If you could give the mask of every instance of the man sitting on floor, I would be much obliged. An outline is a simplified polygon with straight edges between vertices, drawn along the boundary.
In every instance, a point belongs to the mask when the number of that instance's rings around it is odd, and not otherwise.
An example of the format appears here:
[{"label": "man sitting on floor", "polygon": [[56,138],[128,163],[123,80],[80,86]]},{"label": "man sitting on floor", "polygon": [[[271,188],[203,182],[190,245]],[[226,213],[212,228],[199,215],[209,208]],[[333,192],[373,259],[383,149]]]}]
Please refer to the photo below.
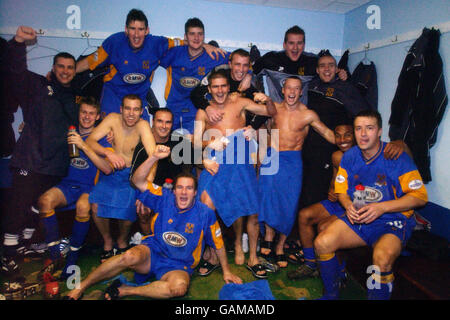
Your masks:
[{"label": "man sitting on floor", "polygon": [[[190,276],[200,260],[205,244],[214,248],[219,258],[223,272],[223,277],[226,283],[242,283],[242,279],[231,273],[228,265],[220,228],[213,211],[196,199],[197,189],[197,179],[189,173],[182,173],[176,179],[173,193],[156,186],[146,180],[152,166],[160,159],[167,157],[170,153],[170,148],[158,145],[154,154],[147,159],[136,171],[132,178],[132,182],[140,191],[139,199],[147,206],[155,209],[155,214],[152,218],[153,223],[152,235],[145,238],[142,243],[128,250],[120,256],[114,256],[107,260],[91,273],[81,283],[79,288],[71,291],[65,299],[79,299],[86,289],[99,281],[116,276],[129,267],[135,271],[135,281],[144,285],[138,286],[130,286],[122,285],[120,280],[115,280],[107,289],[105,293],[105,299],[116,299],[124,296],[135,295],[161,299],[176,297],[185,295],[189,286]],[[147,284],[142,284],[153,275],[157,280]]]}]

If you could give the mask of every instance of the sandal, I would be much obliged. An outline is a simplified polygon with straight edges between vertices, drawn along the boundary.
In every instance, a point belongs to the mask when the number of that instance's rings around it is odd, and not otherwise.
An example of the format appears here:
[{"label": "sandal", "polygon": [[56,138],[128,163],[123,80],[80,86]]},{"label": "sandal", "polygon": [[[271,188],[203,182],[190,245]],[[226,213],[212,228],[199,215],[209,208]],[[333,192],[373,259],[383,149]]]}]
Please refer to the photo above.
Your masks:
[{"label": "sandal", "polygon": [[104,300],[109,300],[107,299],[106,299],[105,295],[108,294],[110,298],[110,300],[118,300],[119,298],[119,289],[118,289],[122,284],[122,282],[118,279],[116,279],[107,287],[104,293]]},{"label": "sandal", "polygon": [[103,251],[100,256],[100,262],[102,263],[108,259],[114,256],[116,252],[114,248],[108,251],[104,250]]},{"label": "sandal", "polygon": [[283,252],[283,254],[276,254],[275,257],[277,265],[281,268],[286,268],[288,264],[288,262],[286,258],[286,256]]},{"label": "sandal", "polygon": [[[220,268],[220,264],[215,265],[210,263],[206,261],[202,261],[204,262],[200,263],[196,271],[196,272],[199,276],[203,276],[205,277],[209,275],[215,270],[218,268]],[[207,269],[207,272],[204,273],[200,273],[199,270],[201,268]]]},{"label": "sandal", "polygon": [[[252,272],[253,276],[259,279],[266,279],[268,276],[265,267],[261,264],[258,263],[253,266],[249,266],[248,264],[245,265],[248,270]],[[261,272],[264,271],[264,274],[258,274],[258,272]]]},{"label": "sandal", "polygon": [[288,247],[285,247],[285,251],[288,253],[287,258],[288,261],[294,264],[303,264],[305,260],[304,259],[304,255],[300,251],[304,250],[303,249],[302,247],[298,245],[295,241],[290,241],[286,243]]}]

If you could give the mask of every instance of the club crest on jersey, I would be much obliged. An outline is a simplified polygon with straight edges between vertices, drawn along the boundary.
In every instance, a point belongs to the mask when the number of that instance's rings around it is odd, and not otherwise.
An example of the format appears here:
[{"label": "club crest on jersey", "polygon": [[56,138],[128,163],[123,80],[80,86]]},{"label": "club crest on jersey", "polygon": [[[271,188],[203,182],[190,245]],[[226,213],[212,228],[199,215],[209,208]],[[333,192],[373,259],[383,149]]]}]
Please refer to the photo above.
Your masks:
[{"label": "club crest on jersey", "polygon": [[194,231],[194,224],[190,223],[187,223],[185,229],[185,233],[190,233],[191,235]]},{"label": "club crest on jersey", "polygon": [[163,233],[163,239],[168,245],[176,247],[182,247],[186,246],[187,242],[187,239],[179,233],[170,231],[172,232],[167,232]]},{"label": "club crest on jersey", "polygon": [[302,75],[302,77],[305,73],[305,68],[304,67],[300,67],[298,70],[298,75]]},{"label": "club crest on jersey", "polygon": [[70,164],[71,166],[82,170],[90,168],[88,163],[85,159],[81,158],[72,158]]},{"label": "club crest on jersey", "polygon": [[386,175],[382,174],[377,174],[377,179],[375,183],[376,186],[382,187],[387,185],[386,180]]},{"label": "club crest on jersey", "polygon": [[366,200],[368,202],[378,202],[382,200],[383,199],[383,195],[381,191],[375,188],[371,187],[365,186]]},{"label": "club crest on jersey", "polygon": [[146,77],[144,74],[138,73],[131,73],[124,75],[123,80],[123,81],[129,84],[136,84],[145,81]]},{"label": "club crest on jersey", "polygon": [[325,95],[329,97],[332,97],[334,93],[334,88],[327,88]]},{"label": "club crest on jersey", "polygon": [[188,88],[193,88],[197,86],[200,82],[201,81],[196,78],[192,77],[184,77],[180,79],[180,83],[183,87]]},{"label": "club crest on jersey", "polygon": [[149,69],[149,62],[150,61],[147,60],[143,61],[143,66],[142,64],[143,69]]},{"label": "club crest on jersey", "polygon": [[198,75],[203,76],[205,76],[205,67],[198,67]]}]

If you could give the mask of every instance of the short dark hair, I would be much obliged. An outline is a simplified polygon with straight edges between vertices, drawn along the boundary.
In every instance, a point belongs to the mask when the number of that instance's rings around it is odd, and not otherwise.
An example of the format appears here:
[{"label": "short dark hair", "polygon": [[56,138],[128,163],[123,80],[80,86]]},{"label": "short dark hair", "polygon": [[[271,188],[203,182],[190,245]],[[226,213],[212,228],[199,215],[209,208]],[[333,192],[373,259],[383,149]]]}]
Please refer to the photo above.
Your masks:
[{"label": "short dark hair", "polygon": [[336,64],[336,60],[333,56],[328,49],[324,49],[320,51],[317,56],[318,56],[317,63],[317,67],[319,66],[319,62],[321,58],[326,57],[331,57],[335,62]]},{"label": "short dark hair", "polygon": [[195,17],[187,20],[185,24],[185,34],[187,34],[189,29],[194,27],[198,27],[202,29],[204,32],[204,25],[200,19],[196,17]]},{"label": "short dark hair", "polygon": [[304,39],[302,40],[305,41],[306,40],[305,31],[301,28],[298,26],[296,25],[288,29],[285,33],[284,39],[284,43],[286,43],[289,34],[296,34],[303,35]]},{"label": "short dark hair", "polygon": [[217,70],[213,70],[208,77],[208,86],[210,86],[212,81],[213,80],[217,78],[222,78],[226,79],[228,84],[229,84],[229,79],[227,73],[225,69],[219,69]]},{"label": "short dark hair", "polygon": [[90,105],[91,106],[95,108],[98,114],[100,114],[101,109],[100,108],[100,104],[96,98],[91,96],[87,96],[85,97],[81,97],[79,104],[80,108],[82,104]]},{"label": "short dark hair", "polygon": [[71,59],[75,62],[73,63],[76,64],[76,60],[74,56],[71,54],[67,52],[60,52],[54,56],[53,61],[53,65],[56,65],[56,63],[59,58]]},{"label": "short dark hair", "polygon": [[175,188],[178,180],[180,178],[191,178],[194,182],[194,190],[197,191],[198,189],[198,181],[197,179],[192,173],[188,172],[182,172],[178,174],[174,179],[173,187]]},{"label": "short dark hair", "polygon": [[174,116],[172,111],[168,108],[166,107],[162,107],[164,108],[156,108],[153,114],[154,117],[157,114],[155,113],[161,112],[165,112],[171,114],[172,119],[173,121]]},{"label": "short dark hair", "polygon": [[230,63],[232,61],[234,56],[237,55],[244,57],[246,57],[250,58],[250,56],[249,52],[241,48],[235,50],[230,54],[229,59]]},{"label": "short dark hair", "polygon": [[125,99],[134,100],[139,100],[141,104],[141,108],[143,107],[142,104],[142,100],[138,95],[134,94],[127,94],[129,95],[125,95],[122,99],[121,105],[123,106],[124,104]]},{"label": "short dark hair", "polygon": [[131,9],[127,15],[126,20],[126,26],[128,27],[131,22],[136,21],[143,21],[145,24],[146,29],[148,26],[148,20],[146,16],[142,10],[139,10],[134,8],[132,9]]},{"label": "short dark hair", "polygon": [[365,109],[357,113],[355,117],[354,116],[354,120],[355,122],[358,117],[363,117],[374,118],[377,120],[377,124],[379,128],[382,128],[382,118],[380,113],[376,110],[369,109]]},{"label": "short dark hair", "polygon": [[303,83],[300,77],[295,75],[291,75],[287,77],[282,81],[283,88],[285,84],[288,79],[294,79],[300,81],[302,87],[303,87]]}]

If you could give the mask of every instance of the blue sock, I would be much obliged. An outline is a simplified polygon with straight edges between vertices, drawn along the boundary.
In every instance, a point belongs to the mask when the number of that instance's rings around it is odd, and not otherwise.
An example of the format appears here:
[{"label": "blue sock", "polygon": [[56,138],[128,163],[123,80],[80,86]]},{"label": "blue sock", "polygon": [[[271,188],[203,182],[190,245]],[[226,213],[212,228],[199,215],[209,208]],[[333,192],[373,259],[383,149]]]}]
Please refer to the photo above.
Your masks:
[{"label": "blue sock", "polygon": [[43,216],[42,220],[45,230],[45,242],[47,243],[49,252],[50,252],[50,257],[52,260],[56,260],[60,258],[59,239],[59,228],[57,220],[54,209]]},{"label": "blue sock", "polygon": [[78,259],[79,254],[79,250],[83,244],[89,230],[90,223],[89,220],[85,221],[78,221],[81,219],[76,219],[73,226],[72,230],[72,234],[70,238],[70,250],[66,259],[66,265],[65,269],[71,265],[75,265]]},{"label": "blue sock", "polygon": [[392,292],[393,286],[394,277],[392,271],[376,273],[372,273],[372,284],[368,288],[368,300],[389,300]]},{"label": "blue sock", "polygon": [[339,267],[339,263],[334,253],[328,254],[319,255],[317,260],[320,270],[320,272],[324,287],[325,291],[325,296],[332,298],[337,299],[339,294],[339,271],[340,271]]},{"label": "blue sock", "polygon": [[315,254],[314,248],[303,248],[304,257],[305,261],[305,264],[309,267],[316,270],[317,266]]}]

